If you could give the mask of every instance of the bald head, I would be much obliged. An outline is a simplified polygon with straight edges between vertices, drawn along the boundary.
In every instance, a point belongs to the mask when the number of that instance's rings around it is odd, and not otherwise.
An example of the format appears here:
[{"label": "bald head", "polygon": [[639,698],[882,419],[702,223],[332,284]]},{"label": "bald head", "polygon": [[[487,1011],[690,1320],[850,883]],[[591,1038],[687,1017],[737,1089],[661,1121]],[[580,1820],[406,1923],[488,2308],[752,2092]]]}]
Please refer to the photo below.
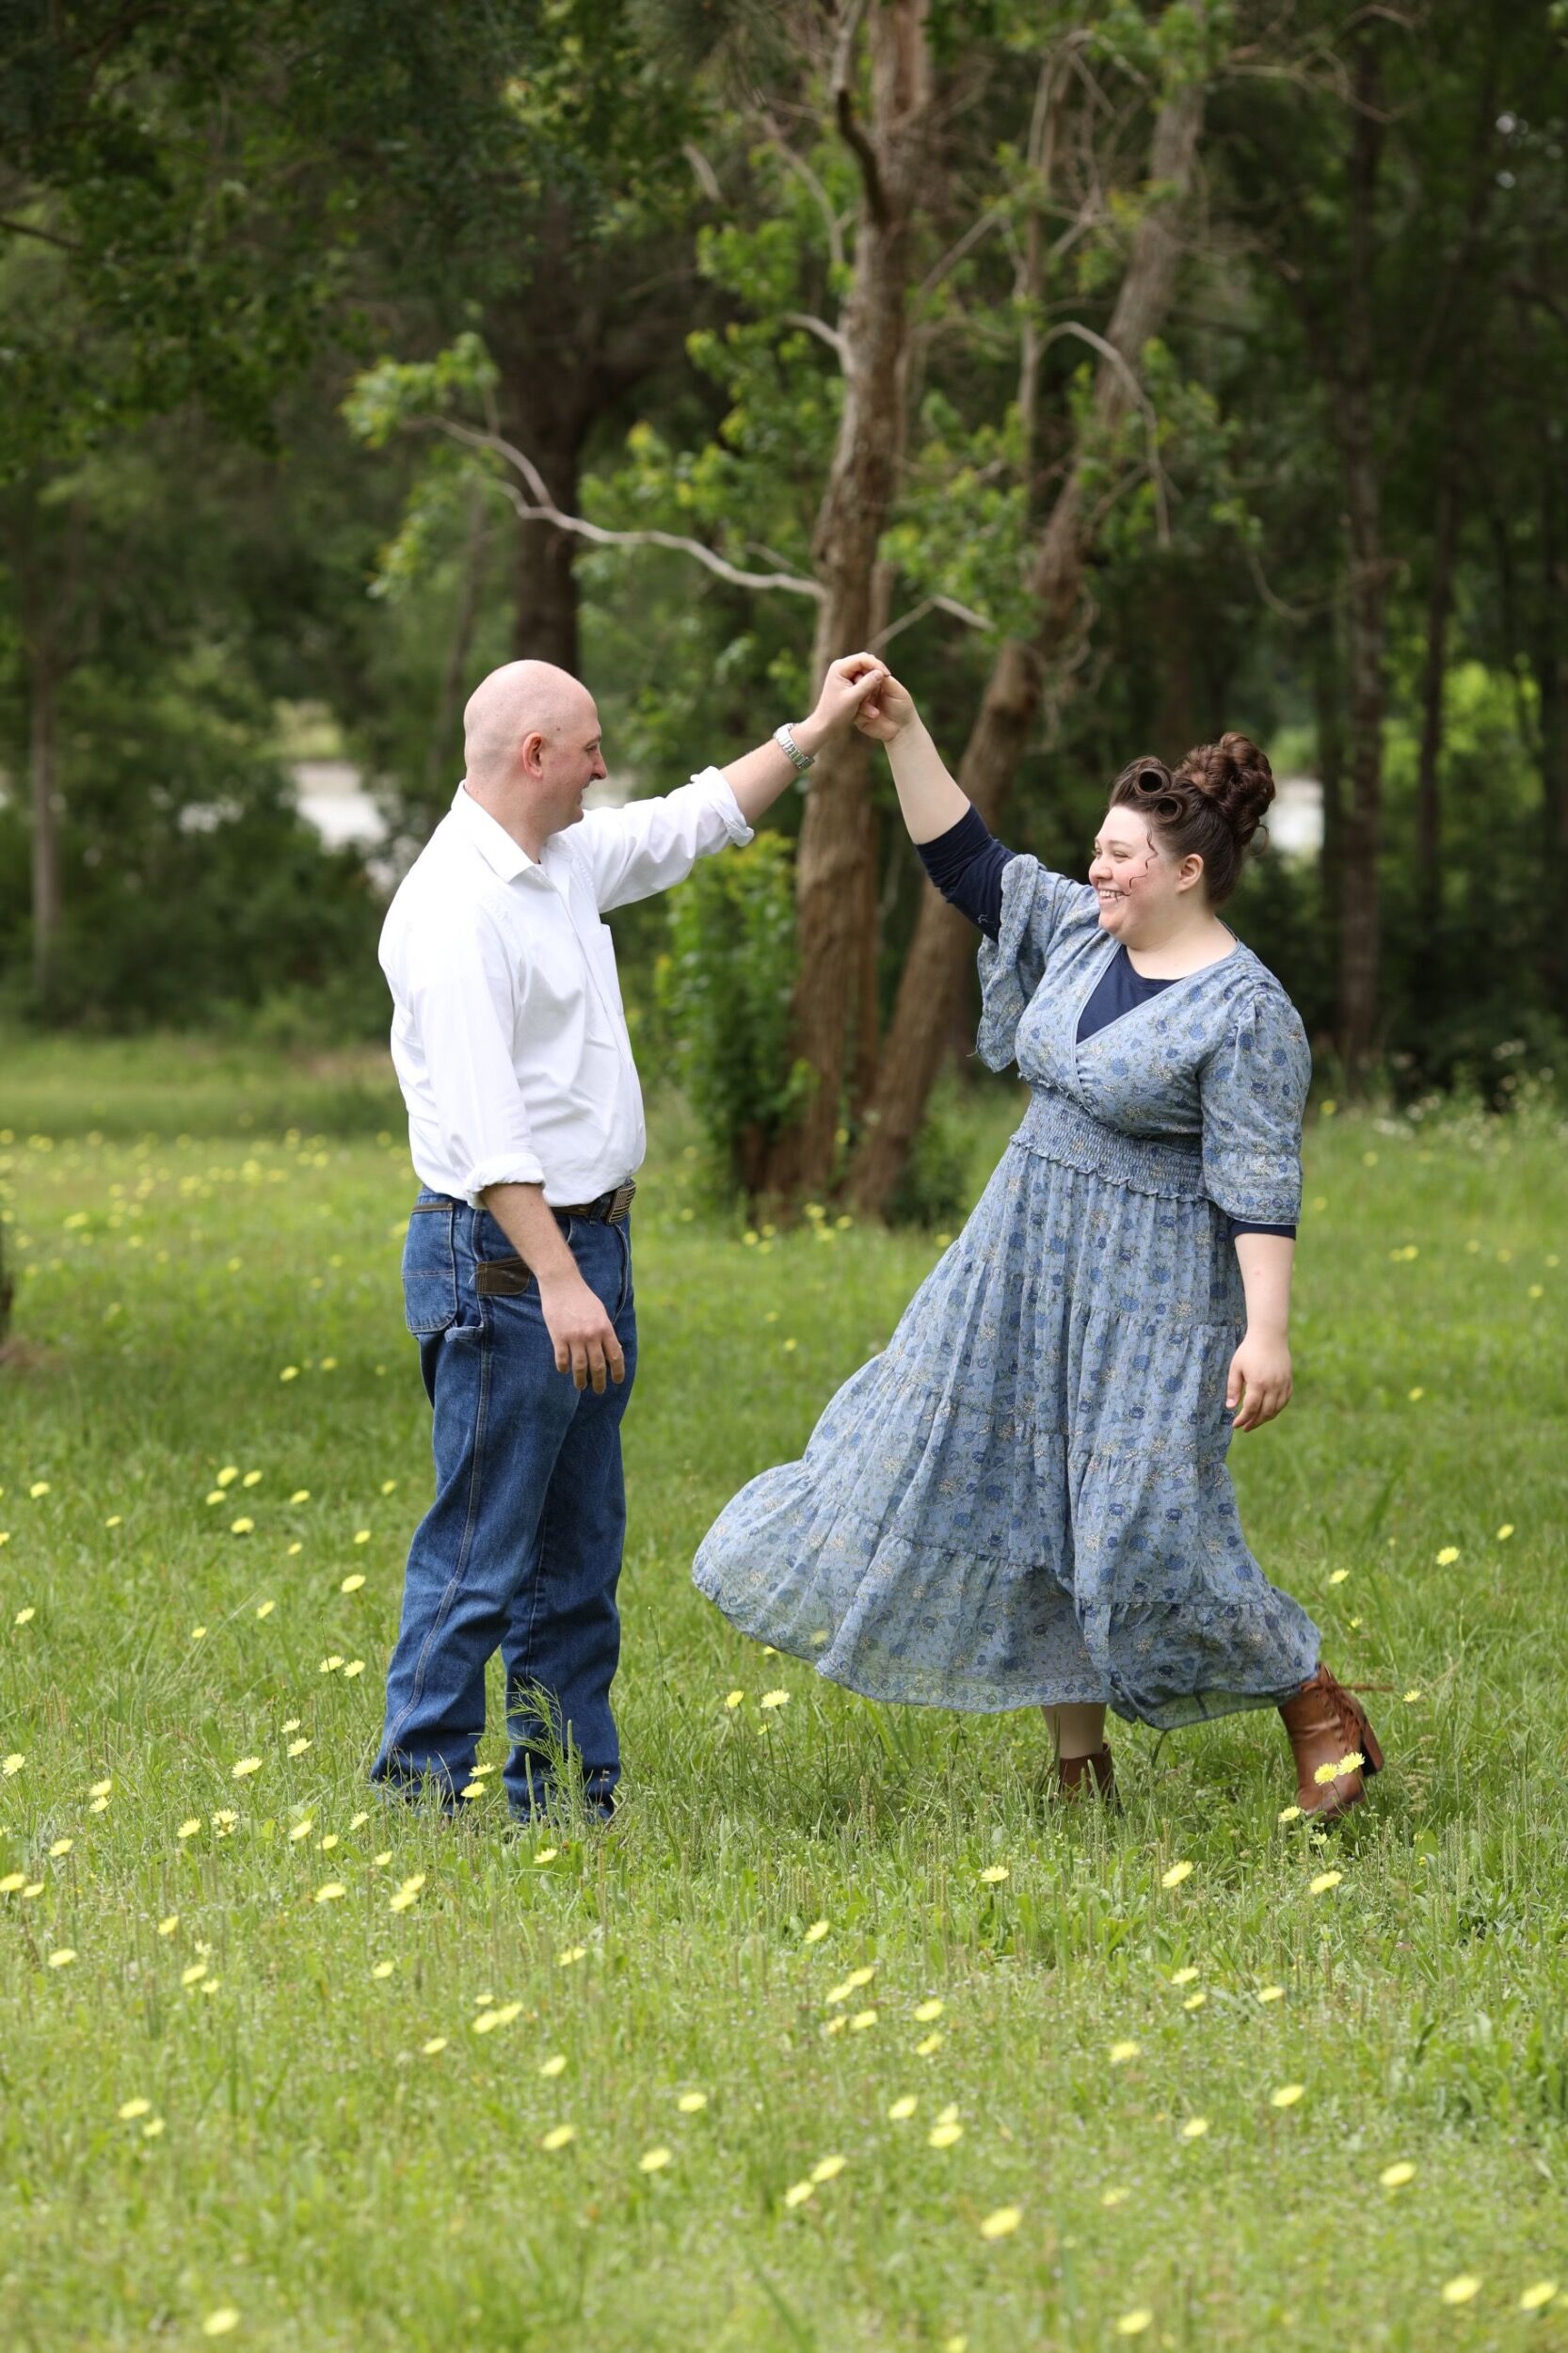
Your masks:
[{"label": "bald head", "polygon": [[504,785],[512,775],[528,737],[537,734],[552,748],[567,737],[597,732],[597,712],[587,690],[566,670],[542,661],[523,660],[505,664],[491,672],[472,693],[464,710],[465,760],[470,785]]}]

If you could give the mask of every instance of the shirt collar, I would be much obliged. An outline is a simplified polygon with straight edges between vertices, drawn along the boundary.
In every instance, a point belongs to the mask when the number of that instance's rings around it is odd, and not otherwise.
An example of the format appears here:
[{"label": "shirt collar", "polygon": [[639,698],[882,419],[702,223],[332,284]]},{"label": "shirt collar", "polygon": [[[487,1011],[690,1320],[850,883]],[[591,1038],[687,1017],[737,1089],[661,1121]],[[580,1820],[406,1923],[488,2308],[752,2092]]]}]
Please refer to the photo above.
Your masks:
[{"label": "shirt collar", "polygon": [[509,881],[536,869],[537,862],[530,857],[499,822],[466,790],[466,783],[458,783],[451,811],[459,827],[502,881]]}]

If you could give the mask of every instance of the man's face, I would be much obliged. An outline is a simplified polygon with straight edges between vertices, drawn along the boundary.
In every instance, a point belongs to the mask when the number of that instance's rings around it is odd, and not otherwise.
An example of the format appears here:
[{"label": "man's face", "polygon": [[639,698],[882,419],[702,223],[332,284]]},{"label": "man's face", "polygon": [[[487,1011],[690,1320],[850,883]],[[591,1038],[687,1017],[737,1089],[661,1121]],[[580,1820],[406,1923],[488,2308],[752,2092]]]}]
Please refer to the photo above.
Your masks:
[{"label": "man's face", "polygon": [[547,833],[558,831],[579,821],[584,813],[584,798],[588,788],[608,775],[602,757],[602,740],[597,711],[590,698],[584,696],[582,704],[566,713],[551,734],[531,737],[523,749],[534,786],[536,808]]}]

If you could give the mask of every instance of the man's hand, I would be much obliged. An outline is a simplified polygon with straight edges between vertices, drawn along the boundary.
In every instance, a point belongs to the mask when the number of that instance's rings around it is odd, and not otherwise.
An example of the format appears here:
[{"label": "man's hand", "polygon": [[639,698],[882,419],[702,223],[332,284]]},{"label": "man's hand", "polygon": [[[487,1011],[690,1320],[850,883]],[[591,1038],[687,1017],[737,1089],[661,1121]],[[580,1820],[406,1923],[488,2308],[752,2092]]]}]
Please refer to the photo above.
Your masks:
[{"label": "man's hand", "polygon": [[570,1374],[576,1387],[582,1391],[591,1384],[596,1394],[604,1394],[607,1375],[618,1385],[626,1378],[624,1353],[603,1304],[573,1265],[573,1271],[538,1278],[541,1311],[553,1346],[557,1371]]},{"label": "man's hand", "polygon": [[854,724],[862,732],[876,741],[889,743],[915,722],[918,715],[912,696],[889,672],[884,671],[881,680],[861,702],[855,713]]},{"label": "man's hand", "polygon": [[1276,1417],[1288,1401],[1293,1388],[1289,1348],[1283,1335],[1267,1332],[1254,1333],[1250,1328],[1231,1361],[1227,1376],[1226,1409],[1237,1409],[1231,1427],[1233,1432],[1254,1429]]},{"label": "man's hand", "polygon": [[873,655],[863,652],[839,658],[828,666],[815,710],[808,718],[792,729],[801,751],[813,755],[826,741],[848,726],[855,718],[868,696],[873,694],[888,676],[885,665]]}]

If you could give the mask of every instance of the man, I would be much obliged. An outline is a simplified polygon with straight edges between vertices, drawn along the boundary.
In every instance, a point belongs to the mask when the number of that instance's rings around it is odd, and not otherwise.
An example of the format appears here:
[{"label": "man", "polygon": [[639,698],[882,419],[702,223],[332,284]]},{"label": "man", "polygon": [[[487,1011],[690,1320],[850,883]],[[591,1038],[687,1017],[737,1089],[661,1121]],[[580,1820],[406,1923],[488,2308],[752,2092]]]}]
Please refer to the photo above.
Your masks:
[{"label": "man", "polygon": [[466,706],[465,781],[389,908],[379,954],[394,1000],[392,1051],[408,1112],[411,1156],[421,1187],[402,1263],[406,1308],[433,1411],[437,1496],[412,1540],[375,1778],[388,1794],[456,1803],[472,1785],[488,1657],[503,1650],[511,1748],[504,1777],[513,1815],[528,1819],[572,1797],[557,1781],[565,1758],[589,1809],[608,1818],[620,1774],[610,1694],[620,1646],[616,1594],[625,1517],[619,1432],[636,1360],[628,1209],[647,1137],[605,911],[679,883],[700,856],[750,840],[754,824],[886,674],[869,655],[834,663],[812,715],[720,771],[711,766],[669,796],[585,813],[583,795],[606,775],[598,715],[590,694],[568,673],[539,662],[513,662],[487,677]]}]

